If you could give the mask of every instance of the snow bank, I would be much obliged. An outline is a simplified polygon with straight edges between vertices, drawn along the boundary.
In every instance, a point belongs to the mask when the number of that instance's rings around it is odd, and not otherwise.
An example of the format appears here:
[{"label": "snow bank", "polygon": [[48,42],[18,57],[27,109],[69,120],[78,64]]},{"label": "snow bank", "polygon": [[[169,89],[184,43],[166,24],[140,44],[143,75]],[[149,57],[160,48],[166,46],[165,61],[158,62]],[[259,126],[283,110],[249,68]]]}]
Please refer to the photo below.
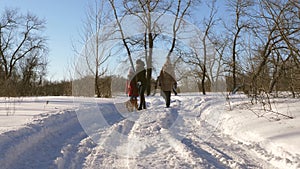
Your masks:
[{"label": "snow bank", "polygon": [[300,146],[298,142],[300,138],[300,108],[298,99],[277,99],[272,101],[272,110],[290,115],[294,119],[289,119],[271,112],[264,111],[261,105],[250,105],[247,97],[243,95],[235,95],[226,100],[226,96],[220,93],[209,93],[204,96],[200,94],[190,93],[172,97],[171,108],[165,108],[165,103],[161,96],[146,97],[147,110],[135,112],[126,112],[123,104],[128,98],[124,96],[112,99],[95,99],[64,97],[0,98],[0,165],[5,168],[117,168],[125,167],[130,168],[260,168],[300,168]]},{"label": "snow bank", "polygon": [[[300,168],[300,146],[299,142],[300,138],[300,125],[299,121],[300,115],[300,99],[289,99],[285,98],[273,100],[271,104],[273,112],[265,111],[264,110],[261,104],[255,105],[250,104],[250,100],[242,95],[236,95],[231,97],[226,106],[226,111],[222,112],[219,122],[219,129],[225,134],[229,135],[239,143],[247,145],[251,151],[252,151],[262,158],[271,162],[275,166],[282,168]],[[213,111],[219,110],[217,103],[215,108],[205,112],[204,114],[220,114]],[[275,112],[279,112],[293,117],[293,120],[274,113]],[[214,123],[209,123],[214,125]]]},{"label": "snow bank", "polygon": [[16,130],[26,126],[29,123],[33,121],[35,117],[43,116],[63,110],[76,107],[76,105],[73,101],[73,97],[56,97],[50,96],[52,97],[22,97],[16,98],[12,97],[8,98],[0,97],[0,134],[12,130]]}]

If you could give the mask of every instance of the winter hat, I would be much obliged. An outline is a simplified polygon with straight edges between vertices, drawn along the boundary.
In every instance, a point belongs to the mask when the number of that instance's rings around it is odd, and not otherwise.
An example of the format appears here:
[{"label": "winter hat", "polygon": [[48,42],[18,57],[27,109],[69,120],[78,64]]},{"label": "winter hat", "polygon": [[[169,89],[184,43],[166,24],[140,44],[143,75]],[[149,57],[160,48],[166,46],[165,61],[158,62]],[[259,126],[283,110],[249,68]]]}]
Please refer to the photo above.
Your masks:
[{"label": "winter hat", "polygon": [[145,63],[140,59],[139,58],[136,62],[136,66],[137,65],[144,67],[145,65]]},{"label": "winter hat", "polygon": [[162,68],[163,71],[171,75],[171,76],[175,76],[174,69],[174,68],[171,62],[170,57],[167,57],[166,61]]},{"label": "winter hat", "polygon": [[140,70],[144,69],[145,63],[140,59],[139,58],[136,62],[136,70],[138,71],[142,71]]},{"label": "winter hat", "polygon": [[172,69],[172,65],[171,62],[170,57],[167,57],[166,62],[164,64],[162,69],[165,71],[167,71],[171,69]]},{"label": "winter hat", "polygon": [[129,68],[128,74],[134,74],[134,70],[131,68]]},{"label": "winter hat", "polygon": [[134,76],[134,71],[131,67],[128,72],[128,73],[127,77],[130,78],[132,78],[133,74]]}]

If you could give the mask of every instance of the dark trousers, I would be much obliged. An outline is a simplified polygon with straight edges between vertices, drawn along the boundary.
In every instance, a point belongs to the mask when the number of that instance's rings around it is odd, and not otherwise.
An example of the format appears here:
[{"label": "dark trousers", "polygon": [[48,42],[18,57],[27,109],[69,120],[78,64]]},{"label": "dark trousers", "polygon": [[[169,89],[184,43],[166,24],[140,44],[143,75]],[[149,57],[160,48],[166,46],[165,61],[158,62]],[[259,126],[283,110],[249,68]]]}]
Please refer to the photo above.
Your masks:
[{"label": "dark trousers", "polygon": [[172,89],[175,95],[176,97],[178,93],[177,92],[175,87],[172,88]]},{"label": "dark trousers", "polygon": [[141,110],[142,108],[146,109],[146,105],[145,98],[144,94],[146,89],[146,86],[142,85],[139,87],[139,94],[140,100],[140,104],[138,109]]},{"label": "dark trousers", "polygon": [[171,95],[171,91],[163,91],[163,95],[165,96],[163,96],[166,102],[166,107],[169,107],[170,105]]}]

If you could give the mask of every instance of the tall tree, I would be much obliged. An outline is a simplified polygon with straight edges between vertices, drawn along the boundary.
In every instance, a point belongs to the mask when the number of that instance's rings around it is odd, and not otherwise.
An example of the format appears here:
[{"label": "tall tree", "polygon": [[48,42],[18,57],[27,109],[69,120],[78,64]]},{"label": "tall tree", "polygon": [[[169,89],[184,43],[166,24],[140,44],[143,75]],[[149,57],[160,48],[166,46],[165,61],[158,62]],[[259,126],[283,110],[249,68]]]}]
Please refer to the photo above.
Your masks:
[{"label": "tall tree", "polygon": [[261,75],[267,66],[269,70],[268,74],[272,74],[272,76],[268,88],[264,87],[267,92],[272,92],[275,84],[278,82],[279,76],[283,75],[282,71],[286,71],[285,63],[290,60],[298,66],[300,56],[299,49],[299,40],[300,28],[299,29],[300,21],[297,12],[298,8],[296,4],[299,4],[299,2],[295,3],[294,1],[274,1],[276,0],[268,1],[264,0],[259,2],[259,15],[255,19],[257,25],[255,30],[256,38],[259,41],[259,55],[261,59],[255,68],[252,78],[252,85],[254,93],[256,93],[259,87],[258,80]]},{"label": "tall tree", "polygon": [[104,1],[93,0],[88,2],[88,7],[86,13],[86,18],[84,21],[81,38],[81,42],[83,46],[83,50],[79,50],[75,49],[76,53],[80,56],[81,60],[84,64],[78,66],[76,72],[79,76],[82,72],[81,78],[86,78],[83,76],[87,76],[84,71],[88,71],[87,75],[92,75],[94,79],[95,90],[97,97],[101,97],[101,91],[100,82],[100,78],[106,73],[107,69],[105,66],[105,62],[108,60],[111,55],[111,48],[106,45],[110,38],[111,32],[111,28],[106,27],[110,20],[110,15],[107,9],[107,3]]},{"label": "tall tree", "polygon": [[[116,24],[117,28],[117,32],[119,32],[121,36],[121,39],[122,43],[124,46],[126,50],[128,58],[130,62],[130,64],[133,70],[135,70],[134,64],[131,51],[129,45],[127,41],[127,37],[125,35],[124,30],[122,26],[120,18],[121,16],[118,15],[118,11],[117,7],[118,7],[115,1],[116,0],[109,0],[109,2],[111,6],[113,13],[113,15],[117,25]],[[124,14],[123,15],[124,17]]]},{"label": "tall tree", "polygon": [[124,33],[124,29],[119,18],[129,15],[135,16],[139,19],[144,31],[144,36],[139,37],[140,39],[135,39],[134,41],[136,45],[140,45],[144,50],[145,58],[147,69],[147,78],[148,82],[147,95],[149,95],[151,87],[150,82],[152,77],[153,55],[153,49],[155,45],[160,43],[162,38],[155,38],[166,31],[165,25],[158,24],[159,19],[164,16],[169,14],[173,15],[172,19],[172,26],[168,27],[167,32],[172,32],[170,39],[172,39],[168,51],[166,58],[172,55],[177,41],[178,41],[177,35],[178,35],[180,28],[182,28],[184,24],[183,22],[184,18],[188,16],[190,10],[193,2],[197,2],[197,0],[181,0],[173,1],[161,0],[157,1],[145,0],[140,0],[136,1],[132,0],[124,0],[120,6],[113,0],[109,0],[114,13],[115,17],[118,27],[118,31],[120,32],[122,41],[127,53],[131,65],[134,70],[133,60],[130,45],[134,44],[131,40],[137,37],[126,37]]},{"label": "tall tree", "polygon": [[249,28],[250,26],[249,20],[248,13],[250,7],[253,6],[253,0],[228,0],[227,2],[228,10],[232,13],[233,17],[233,22],[228,23],[233,25],[228,25],[226,26],[232,37],[231,55],[232,55],[231,59],[231,63],[229,64],[231,68],[232,72],[233,83],[232,90],[236,88],[237,86],[237,73],[238,75],[237,69],[238,61],[238,57],[240,53],[239,49],[243,46],[239,43],[241,36],[241,34],[243,30]]},{"label": "tall tree", "polygon": [[[208,56],[209,54],[211,58],[213,54],[209,53],[209,48],[212,48],[208,42],[210,41],[209,35],[211,34],[211,30],[215,25],[217,21],[216,17],[217,11],[215,4],[217,2],[213,0],[211,3],[212,4],[207,4],[208,8],[210,9],[210,13],[208,18],[204,18],[203,24],[205,29],[204,30],[204,34],[201,40],[201,41],[203,45],[203,62],[201,66],[202,72],[201,87],[202,85],[202,92],[205,96],[206,93],[205,86],[206,77],[208,80],[209,81],[213,80],[209,78],[208,73],[207,67],[209,56]],[[210,66],[208,67],[212,69],[212,66]],[[215,51],[214,48],[213,51]]]},{"label": "tall tree", "polygon": [[195,40],[195,43],[191,44],[192,52],[193,50],[192,54],[187,57],[186,56],[183,60],[190,65],[191,65],[195,68],[193,70],[196,78],[201,80],[198,82],[199,90],[201,90],[203,95],[205,95],[207,90],[206,87],[205,83],[211,81],[209,74],[211,74],[213,67],[212,63],[211,63],[215,56],[213,55],[215,55],[214,51],[215,51],[214,47],[210,40],[209,36],[213,33],[211,31],[218,21],[218,19],[216,19],[217,10],[215,5],[216,1],[214,0],[215,1],[207,2],[206,4],[209,9],[209,16],[203,18],[202,25],[204,31],[203,32],[198,32],[198,34]]},{"label": "tall tree", "polygon": [[[5,9],[0,19],[0,73],[2,82],[5,84],[10,81],[18,82],[18,77],[23,77],[23,81],[29,81],[34,77],[32,73],[36,73],[40,71],[33,72],[32,70],[40,68],[45,69],[45,67],[39,67],[39,65],[47,65],[46,58],[48,50],[47,45],[47,39],[43,35],[45,27],[46,22],[40,19],[36,16],[30,13],[28,13],[25,15],[19,13],[17,9]],[[20,64],[24,66],[22,67],[27,67],[26,71],[21,70]],[[40,75],[45,75],[45,71]],[[25,74],[31,72],[31,75]]]}]

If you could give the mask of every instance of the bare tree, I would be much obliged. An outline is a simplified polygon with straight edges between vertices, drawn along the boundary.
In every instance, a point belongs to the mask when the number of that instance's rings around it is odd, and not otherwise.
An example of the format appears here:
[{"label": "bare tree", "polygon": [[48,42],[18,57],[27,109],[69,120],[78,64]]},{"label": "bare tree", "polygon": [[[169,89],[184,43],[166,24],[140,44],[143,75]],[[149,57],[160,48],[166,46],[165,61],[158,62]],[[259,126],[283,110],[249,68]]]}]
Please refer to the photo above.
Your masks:
[{"label": "bare tree", "polygon": [[[268,88],[263,87],[266,92],[272,92],[275,85],[286,70],[286,65],[287,61],[292,60],[295,65],[299,67],[299,38],[298,39],[300,29],[298,24],[300,24],[299,19],[297,12],[295,12],[298,8],[295,2],[289,1],[261,1],[259,5],[260,12],[258,16],[255,18],[258,25],[255,30],[256,38],[261,40],[258,53],[260,60],[257,66],[254,68],[255,70],[252,77],[252,88],[255,95],[260,87],[258,79],[262,74],[264,70],[268,69],[268,74],[272,74],[272,76],[269,83]],[[262,78],[266,78],[265,76]]]},{"label": "bare tree", "polygon": [[[11,81],[17,82],[17,78],[21,76],[23,81],[29,82],[37,74],[38,70],[34,71],[32,70],[37,69],[45,69],[46,63],[45,61],[48,50],[46,42],[47,40],[43,35],[43,31],[45,28],[45,21],[40,19],[36,16],[28,12],[26,15],[19,14],[18,9],[6,9],[1,16],[0,21],[0,71],[1,79],[4,85]],[[45,76],[45,71],[41,71],[41,76]],[[27,69],[20,70],[25,67]],[[43,65],[42,68],[38,66]],[[20,65],[24,65],[21,68]]]},{"label": "bare tree", "polygon": [[209,47],[214,49],[210,49],[210,51],[215,52],[210,54],[208,65],[209,67],[208,73],[210,78],[212,91],[220,92],[224,92],[228,90],[226,82],[225,73],[224,62],[224,58],[225,52],[229,45],[229,41],[227,37],[226,36],[218,35],[214,33],[211,33],[209,37],[210,40],[213,46],[210,45]]},{"label": "bare tree", "polygon": [[[152,66],[154,42],[155,38],[158,34],[156,26],[157,26],[156,22],[157,18],[153,18],[151,13],[157,11],[158,6],[160,2],[161,1],[150,2],[152,1],[144,1],[138,0],[137,2],[136,0],[136,5],[129,5],[129,1],[123,4],[126,10],[129,14],[137,16],[143,24],[145,28],[144,39],[142,40],[137,40],[138,42],[142,42],[144,47],[144,51],[146,63],[147,71],[147,85],[147,95],[150,95],[151,90],[152,70]],[[135,1],[131,1],[132,4]],[[170,5],[168,5],[169,9]],[[165,12],[165,10],[162,11]]]},{"label": "bare tree", "polygon": [[[198,0],[186,0],[168,1],[164,0],[156,1],[145,0],[147,1],[137,0],[139,1],[129,0],[123,1],[123,5],[118,8],[114,0],[110,0],[111,6],[114,12],[115,17],[118,27],[118,31],[120,32],[122,41],[127,53],[130,62],[133,69],[134,69],[133,61],[132,56],[130,45],[134,44],[139,45],[143,48],[144,52],[147,69],[147,78],[148,82],[147,91],[147,95],[150,95],[152,74],[153,58],[153,49],[155,45],[161,42],[162,38],[157,38],[159,35],[164,33],[164,29],[163,25],[159,25],[158,20],[165,15],[170,14],[174,15],[172,23],[172,26],[167,28],[172,29],[167,31],[172,33],[170,39],[172,39],[168,51],[169,51],[166,57],[171,56],[173,52],[176,45],[177,38],[180,28],[182,28],[184,24],[183,21],[186,16],[188,16],[192,3]],[[144,35],[138,39],[134,39],[134,41],[132,37],[126,37],[124,33],[124,29],[119,18],[127,15],[131,15],[135,16],[139,19],[141,24],[144,31]]]},{"label": "bare tree", "polygon": [[[291,59],[296,67],[300,68],[299,62],[300,52],[299,48],[300,40],[296,37],[300,35],[300,20],[297,14],[297,8],[299,11],[299,7],[300,2],[294,1],[289,2],[285,3],[285,2],[280,3],[271,1],[264,4],[267,6],[267,12],[271,17],[274,21],[274,23],[277,27],[277,31],[283,41],[282,44],[278,45],[271,59],[273,66],[274,64],[273,75],[269,87],[269,93],[273,92],[274,87],[279,81],[280,78],[287,69],[291,69],[293,67],[287,67],[286,63]],[[274,55],[276,58],[278,59],[274,59]]]},{"label": "bare tree", "polygon": [[38,87],[42,85],[43,78],[45,77],[46,73],[47,60],[45,60],[45,58],[40,57],[39,53],[32,53],[32,55],[24,60],[21,61],[19,65],[21,74],[20,85],[18,93],[24,96],[25,95],[31,95],[38,94],[39,91],[37,91]]},{"label": "bare tree", "polygon": [[132,57],[131,51],[129,46],[126,40],[127,38],[125,36],[123,28],[118,14],[118,10],[116,5],[115,0],[109,0],[111,7],[113,11],[113,15],[115,20],[117,24],[117,31],[120,33],[121,37],[122,43],[124,46],[126,50],[132,69],[135,70],[135,69]]},{"label": "bare tree", "polygon": [[[201,41],[203,45],[203,62],[201,66],[202,72],[202,81],[201,79],[202,92],[205,96],[206,93],[205,88],[205,84],[206,78],[207,76],[208,81],[212,81],[211,80],[207,74],[207,62],[209,55],[210,55],[212,58],[214,54],[208,52],[211,51],[215,51],[215,49],[209,50],[209,48],[215,48],[212,46],[210,46],[210,43],[207,43],[210,41],[209,36],[211,30],[215,25],[217,21],[215,18],[217,13],[217,8],[216,10],[215,3],[217,1],[212,1],[211,4],[207,4],[210,10],[209,18],[207,19],[205,18],[203,22],[205,29],[204,34],[201,40]],[[210,67],[212,70],[212,65]]]},{"label": "bare tree", "polygon": [[[110,20],[110,15],[107,9],[105,1],[99,1],[95,0],[90,2],[87,11],[86,16],[86,20],[84,21],[82,35],[81,34],[82,39],[81,42],[83,46],[83,49],[79,51],[76,48],[75,50],[79,57],[84,58],[84,65],[86,65],[84,69],[88,70],[83,70],[79,68],[81,70],[76,70],[76,73],[79,74],[84,73],[84,71],[88,71],[94,78],[95,90],[97,97],[101,97],[101,91],[100,78],[104,76],[107,70],[104,63],[108,60],[111,55],[111,48],[106,45],[109,40],[111,33],[111,28],[106,27]],[[87,75],[82,75],[85,76]]]},{"label": "bare tree", "polygon": [[231,55],[231,61],[229,64],[231,68],[232,72],[233,83],[232,90],[236,88],[237,86],[237,81],[238,67],[237,69],[238,61],[238,55],[239,57],[241,51],[242,45],[240,44],[241,34],[244,29],[250,28],[249,18],[247,12],[248,14],[249,9],[253,4],[253,0],[228,0],[227,3],[228,8],[229,12],[231,12],[233,16],[233,23],[228,23],[233,25],[226,25],[227,31],[231,34],[232,38]]},{"label": "bare tree", "polygon": [[204,32],[198,32],[198,33],[197,37],[193,37],[195,38],[194,43],[191,44],[192,52],[188,57],[184,57],[183,60],[190,65],[194,67],[193,69],[196,79],[200,79],[200,83],[198,81],[199,91],[201,90],[204,96],[206,93],[206,87],[205,83],[209,83],[210,84],[212,79],[210,78],[212,73],[213,65],[213,59],[215,59],[215,53],[212,53],[216,50],[213,45],[210,41],[210,39],[209,35],[213,33],[210,32],[215,25],[218,20],[219,19],[216,19],[217,10],[215,4],[216,0],[211,2],[207,2],[207,7],[211,10],[207,19],[205,16],[202,22],[204,28]]}]

